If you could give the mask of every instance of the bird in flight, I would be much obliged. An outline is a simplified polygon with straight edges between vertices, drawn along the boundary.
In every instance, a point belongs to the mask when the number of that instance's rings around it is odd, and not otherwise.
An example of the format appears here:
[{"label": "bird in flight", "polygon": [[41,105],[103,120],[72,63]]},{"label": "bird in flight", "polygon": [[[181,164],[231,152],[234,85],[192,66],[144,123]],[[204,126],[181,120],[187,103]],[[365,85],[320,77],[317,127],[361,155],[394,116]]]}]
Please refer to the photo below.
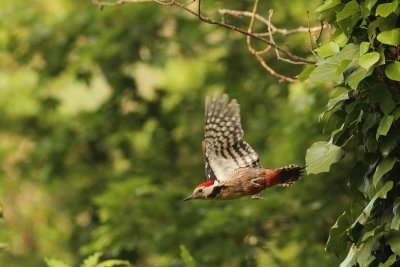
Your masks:
[{"label": "bird in flight", "polygon": [[205,102],[205,137],[202,145],[205,165],[205,172],[207,181],[197,186],[191,195],[182,200],[185,201],[196,199],[233,199],[248,196],[255,198],[261,198],[258,194],[263,190],[276,185],[283,186],[289,186],[299,179],[304,172],[305,167],[294,165],[290,165],[276,169],[272,169],[262,168],[259,163],[259,159],[258,155],[252,147],[243,140],[243,132],[240,119],[240,106],[234,98],[231,102],[226,94],[222,95],[217,92],[211,100],[208,96]]}]

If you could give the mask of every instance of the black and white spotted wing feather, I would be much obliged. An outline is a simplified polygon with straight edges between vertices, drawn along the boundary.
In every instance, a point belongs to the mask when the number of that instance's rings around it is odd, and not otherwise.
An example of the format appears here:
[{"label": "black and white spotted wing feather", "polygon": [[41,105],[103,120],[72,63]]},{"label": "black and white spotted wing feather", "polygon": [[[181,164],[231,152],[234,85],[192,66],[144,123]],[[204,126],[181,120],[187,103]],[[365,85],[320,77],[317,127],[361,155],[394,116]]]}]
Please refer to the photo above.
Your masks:
[{"label": "black and white spotted wing feather", "polygon": [[243,140],[243,132],[240,120],[240,109],[239,105],[235,99],[230,101],[226,94],[222,95],[216,93],[212,100],[208,97],[206,98],[205,109],[205,139],[203,142],[203,147],[206,176],[208,180],[216,179],[220,181],[229,178],[238,168],[255,167],[259,166],[259,159],[257,154],[250,145]]}]

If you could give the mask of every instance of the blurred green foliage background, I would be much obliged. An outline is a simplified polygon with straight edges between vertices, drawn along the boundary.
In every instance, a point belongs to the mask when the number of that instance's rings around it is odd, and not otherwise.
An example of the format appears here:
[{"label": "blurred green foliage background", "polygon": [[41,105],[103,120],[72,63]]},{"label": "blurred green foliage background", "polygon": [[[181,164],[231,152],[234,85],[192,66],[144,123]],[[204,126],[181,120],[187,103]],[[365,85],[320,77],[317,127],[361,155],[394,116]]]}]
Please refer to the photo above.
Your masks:
[{"label": "blurred green foliage background", "polygon": [[[202,152],[204,98],[217,90],[227,93],[241,104],[243,126],[246,140],[259,152],[262,165],[274,168],[291,163],[304,164],[305,151],[314,142],[322,139],[318,115],[323,111],[330,94],[325,88],[308,88],[303,84],[280,83],[266,73],[248,52],[244,37],[212,25],[205,25],[181,10],[153,4],[127,5],[100,10],[88,1],[32,1],[15,0],[0,2],[0,168],[0,201],[4,210],[4,221],[0,226],[0,266],[44,266],[44,258],[56,258],[76,267],[86,256],[102,251],[105,258],[127,259],[136,266],[186,266],[181,256],[189,253],[198,266],[337,266],[339,260],[324,251],[329,230],[348,202],[344,178],[345,168],[336,168],[329,174],[308,176],[290,188],[273,188],[263,193],[265,200],[202,201],[181,203],[181,199],[205,179]],[[259,9],[267,14],[269,8],[274,8],[274,23],[285,29],[307,25],[306,9],[313,10],[321,3],[304,0],[288,1],[275,0],[262,2]],[[252,1],[204,1],[204,13],[215,17],[217,8],[251,10]],[[289,49],[303,55],[309,54],[309,36],[305,33],[282,41],[288,43]],[[278,62],[271,56],[270,61],[277,70],[293,76],[301,72],[302,67]],[[316,15],[311,13],[311,23],[318,25]]]}]

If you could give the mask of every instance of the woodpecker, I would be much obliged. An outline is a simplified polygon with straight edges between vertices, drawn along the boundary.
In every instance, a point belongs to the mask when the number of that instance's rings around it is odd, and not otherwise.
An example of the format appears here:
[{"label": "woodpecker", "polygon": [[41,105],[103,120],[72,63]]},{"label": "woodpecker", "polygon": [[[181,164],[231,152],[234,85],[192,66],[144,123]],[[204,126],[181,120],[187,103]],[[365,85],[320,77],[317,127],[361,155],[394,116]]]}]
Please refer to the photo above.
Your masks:
[{"label": "woodpecker", "polygon": [[272,169],[262,168],[259,163],[259,159],[258,155],[252,147],[243,140],[243,132],[240,119],[240,106],[234,98],[231,102],[226,94],[222,95],[217,92],[212,99],[206,96],[205,107],[205,137],[202,144],[205,167],[205,173],[207,181],[197,186],[191,195],[182,200],[185,201],[196,199],[233,199],[248,196],[252,196],[252,198],[261,198],[258,193],[273,186],[289,186],[299,179],[303,175],[305,167],[294,165],[290,165],[276,169]]}]

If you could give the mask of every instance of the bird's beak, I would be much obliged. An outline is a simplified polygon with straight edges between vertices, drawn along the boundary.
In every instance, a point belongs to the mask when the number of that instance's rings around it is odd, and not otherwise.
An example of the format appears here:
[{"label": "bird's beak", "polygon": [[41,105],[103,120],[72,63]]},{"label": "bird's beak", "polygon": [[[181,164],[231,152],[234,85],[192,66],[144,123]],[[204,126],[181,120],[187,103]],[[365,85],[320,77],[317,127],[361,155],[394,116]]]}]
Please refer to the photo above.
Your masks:
[{"label": "bird's beak", "polygon": [[193,196],[191,195],[187,197],[182,200],[182,202],[185,201],[192,200],[193,198]]}]

